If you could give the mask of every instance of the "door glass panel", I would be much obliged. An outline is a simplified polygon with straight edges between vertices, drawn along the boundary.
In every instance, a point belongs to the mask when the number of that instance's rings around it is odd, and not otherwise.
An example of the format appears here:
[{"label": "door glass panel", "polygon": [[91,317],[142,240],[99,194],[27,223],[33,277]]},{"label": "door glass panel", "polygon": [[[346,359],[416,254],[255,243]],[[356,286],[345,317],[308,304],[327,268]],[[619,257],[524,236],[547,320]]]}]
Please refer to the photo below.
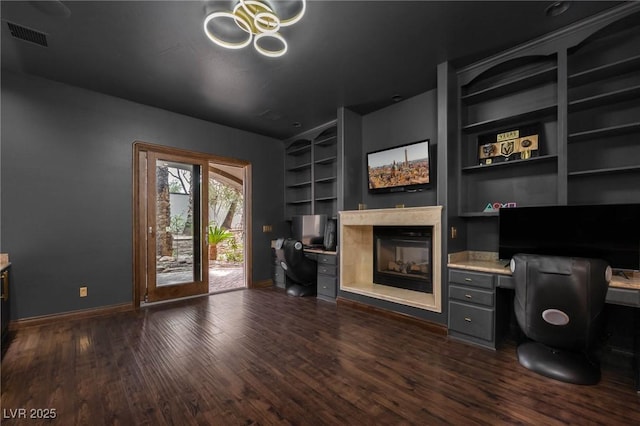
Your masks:
[{"label": "door glass panel", "polygon": [[191,283],[201,280],[201,276],[200,223],[200,167],[196,165],[158,159],[156,163],[156,281],[156,287]]}]

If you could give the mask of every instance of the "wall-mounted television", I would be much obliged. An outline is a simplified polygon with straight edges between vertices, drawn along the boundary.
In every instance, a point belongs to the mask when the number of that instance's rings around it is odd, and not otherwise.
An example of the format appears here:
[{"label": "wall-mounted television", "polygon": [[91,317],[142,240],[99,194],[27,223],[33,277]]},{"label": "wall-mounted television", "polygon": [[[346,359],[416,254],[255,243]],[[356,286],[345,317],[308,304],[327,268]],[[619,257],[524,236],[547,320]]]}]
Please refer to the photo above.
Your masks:
[{"label": "wall-mounted television", "polygon": [[604,259],[615,269],[640,270],[640,204],[611,204],[602,205],[548,206],[536,207],[504,208],[499,210],[499,259],[510,259],[515,253],[543,254],[570,257],[583,257]]},{"label": "wall-mounted television", "polygon": [[367,153],[367,175],[369,192],[375,193],[384,192],[417,191],[429,187],[432,182],[430,174],[430,139],[420,141],[371,152]]}]

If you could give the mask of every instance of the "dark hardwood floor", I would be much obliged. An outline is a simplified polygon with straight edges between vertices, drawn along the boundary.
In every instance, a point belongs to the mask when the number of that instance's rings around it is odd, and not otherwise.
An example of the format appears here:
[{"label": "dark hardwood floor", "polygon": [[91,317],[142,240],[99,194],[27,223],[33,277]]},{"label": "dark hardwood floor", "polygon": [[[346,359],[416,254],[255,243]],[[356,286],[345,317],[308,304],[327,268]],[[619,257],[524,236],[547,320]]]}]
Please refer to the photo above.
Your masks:
[{"label": "dark hardwood floor", "polygon": [[[70,425],[79,424],[164,425],[317,424],[338,425],[395,424],[534,424],[538,425],[575,424],[631,425],[640,423],[640,398],[634,390],[631,371],[605,369],[599,386],[578,386],[552,381],[528,371],[517,363],[514,344],[509,342],[496,352],[467,345],[427,331],[417,325],[312,298],[288,298],[282,290],[270,288],[232,292],[151,307],[137,312],[123,312],[82,320],[67,320],[17,330],[2,362],[2,425],[43,424]],[[40,413],[30,409],[55,409],[56,419],[48,420],[11,418],[23,407],[27,416]]]}]

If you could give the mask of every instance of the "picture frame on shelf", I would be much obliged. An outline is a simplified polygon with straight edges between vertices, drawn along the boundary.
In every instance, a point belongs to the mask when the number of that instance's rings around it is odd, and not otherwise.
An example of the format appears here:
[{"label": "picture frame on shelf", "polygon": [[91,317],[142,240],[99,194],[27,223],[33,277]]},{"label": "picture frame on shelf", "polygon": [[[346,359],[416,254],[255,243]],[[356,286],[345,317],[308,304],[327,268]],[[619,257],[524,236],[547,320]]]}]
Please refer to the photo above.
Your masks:
[{"label": "picture frame on shelf", "polygon": [[513,127],[496,132],[479,135],[477,140],[478,148],[478,163],[481,165],[489,165],[504,162],[518,160],[525,160],[530,158],[539,156],[541,143],[540,126],[538,122],[517,127]]}]

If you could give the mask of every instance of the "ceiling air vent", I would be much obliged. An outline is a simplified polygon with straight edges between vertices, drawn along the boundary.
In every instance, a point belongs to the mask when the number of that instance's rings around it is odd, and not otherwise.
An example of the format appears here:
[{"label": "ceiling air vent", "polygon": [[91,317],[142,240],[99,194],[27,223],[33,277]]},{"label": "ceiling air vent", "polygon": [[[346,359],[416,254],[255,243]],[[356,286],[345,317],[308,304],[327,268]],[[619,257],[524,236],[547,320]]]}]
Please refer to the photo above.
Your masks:
[{"label": "ceiling air vent", "polygon": [[10,31],[12,36],[19,39],[37,44],[46,47],[48,46],[46,36],[46,34],[25,27],[9,22],[7,22]]}]

